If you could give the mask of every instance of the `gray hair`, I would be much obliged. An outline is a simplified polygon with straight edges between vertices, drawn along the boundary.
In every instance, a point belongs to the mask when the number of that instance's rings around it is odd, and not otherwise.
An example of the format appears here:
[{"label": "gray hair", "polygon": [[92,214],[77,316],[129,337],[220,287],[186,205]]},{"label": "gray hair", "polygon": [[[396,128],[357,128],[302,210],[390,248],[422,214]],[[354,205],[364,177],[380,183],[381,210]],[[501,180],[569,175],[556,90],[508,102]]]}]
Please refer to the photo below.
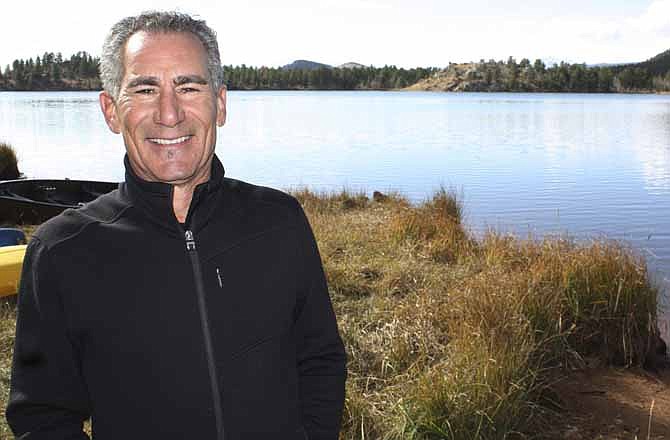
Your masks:
[{"label": "gray hair", "polygon": [[127,17],[116,23],[111,29],[104,41],[100,63],[100,75],[104,90],[116,100],[119,95],[124,72],[124,49],[129,38],[134,34],[141,31],[154,33],[189,32],[198,38],[206,50],[209,78],[210,84],[216,93],[223,84],[223,71],[215,32],[207,26],[204,20],[197,20],[186,14],[173,11],[146,11],[137,16]]}]

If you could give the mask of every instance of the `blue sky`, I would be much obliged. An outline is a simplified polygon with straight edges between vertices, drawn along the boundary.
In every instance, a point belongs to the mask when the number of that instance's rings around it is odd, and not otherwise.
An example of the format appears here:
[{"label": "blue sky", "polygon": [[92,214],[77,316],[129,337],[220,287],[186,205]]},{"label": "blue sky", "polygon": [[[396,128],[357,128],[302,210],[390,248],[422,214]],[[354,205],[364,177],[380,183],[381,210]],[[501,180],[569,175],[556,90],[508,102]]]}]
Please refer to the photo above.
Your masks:
[{"label": "blue sky", "polygon": [[169,0],[116,0],[103,8],[89,1],[41,1],[4,3],[0,23],[0,66],[4,66],[16,58],[28,58],[47,51],[62,52],[66,57],[81,49],[98,56],[106,30],[118,19],[147,9],[174,8],[201,16],[217,31],[224,64],[236,64],[279,66],[297,59],[308,59],[335,65],[351,61],[379,66],[389,64],[406,67],[421,66],[444,66],[451,62],[477,61],[482,58],[506,59],[510,56],[593,63],[641,61],[670,48],[670,0],[580,0],[548,1],[544,0],[500,1],[470,0],[466,2],[445,0],[285,0],[281,2],[268,0],[229,1],[193,0],[188,2]]}]

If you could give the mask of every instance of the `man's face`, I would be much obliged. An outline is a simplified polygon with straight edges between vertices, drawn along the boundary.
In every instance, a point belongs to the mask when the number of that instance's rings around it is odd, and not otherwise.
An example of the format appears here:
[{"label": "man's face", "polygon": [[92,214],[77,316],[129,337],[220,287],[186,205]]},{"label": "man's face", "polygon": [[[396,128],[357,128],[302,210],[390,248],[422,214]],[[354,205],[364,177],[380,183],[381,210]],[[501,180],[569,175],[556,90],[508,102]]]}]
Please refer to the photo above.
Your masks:
[{"label": "man's face", "polygon": [[226,113],[225,105],[226,95],[225,87],[215,92],[210,84],[206,52],[198,38],[190,33],[153,33],[139,32],[132,35],[127,42],[123,59],[125,70],[118,99],[114,100],[108,93],[102,92],[99,100],[107,123],[113,132],[122,134],[131,165],[135,173],[144,180],[182,185],[196,185],[209,179],[212,158],[216,142],[216,127],[224,125]]}]

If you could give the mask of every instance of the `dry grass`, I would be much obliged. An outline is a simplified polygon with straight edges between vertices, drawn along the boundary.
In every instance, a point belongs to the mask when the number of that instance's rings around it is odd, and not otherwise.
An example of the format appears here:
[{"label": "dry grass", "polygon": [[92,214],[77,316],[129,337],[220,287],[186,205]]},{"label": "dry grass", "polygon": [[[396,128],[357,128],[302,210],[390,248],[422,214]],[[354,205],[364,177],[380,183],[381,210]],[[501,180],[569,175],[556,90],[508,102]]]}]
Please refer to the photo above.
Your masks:
[{"label": "dry grass", "polygon": [[[303,190],[295,193],[306,210],[318,240],[340,329],[350,359],[342,439],[491,439],[532,438],[547,436],[559,411],[551,386],[557,377],[583,365],[590,357],[615,365],[640,365],[646,356],[655,328],[657,290],[649,283],[645,262],[624,244],[599,240],[580,244],[567,238],[524,240],[492,231],[477,240],[463,227],[459,197],[442,189],[420,206],[412,206],[398,194],[374,201],[361,194],[342,193],[326,195]],[[0,410],[4,408],[14,312],[6,309],[0,320],[2,342]],[[0,436],[8,429],[0,422]]]},{"label": "dry grass", "polygon": [[300,195],[319,242],[341,330],[350,360],[342,438],[352,439],[493,439],[539,437],[556,419],[558,406],[551,387],[556,378],[584,364],[584,359],[594,357],[615,365],[639,365],[648,353],[650,337],[655,330],[656,290],[648,281],[645,262],[623,244],[599,240],[582,244],[563,238],[524,240],[492,231],[477,240],[463,227],[459,197],[441,189],[433,199],[414,207],[397,195],[380,203],[357,199],[345,203],[346,193],[320,201],[315,194]]},{"label": "dry grass", "polygon": [[12,352],[15,329],[16,312],[15,301],[4,299],[0,299],[0,412],[0,439],[8,439],[13,438],[11,432],[4,419],[4,412],[6,405],[6,400],[9,393],[9,382],[12,357]]},{"label": "dry grass", "polygon": [[20,175],[18,168],[18,159],[14,148],[10,144],[0,141],[0,180],[9,180],[18,179]]}]

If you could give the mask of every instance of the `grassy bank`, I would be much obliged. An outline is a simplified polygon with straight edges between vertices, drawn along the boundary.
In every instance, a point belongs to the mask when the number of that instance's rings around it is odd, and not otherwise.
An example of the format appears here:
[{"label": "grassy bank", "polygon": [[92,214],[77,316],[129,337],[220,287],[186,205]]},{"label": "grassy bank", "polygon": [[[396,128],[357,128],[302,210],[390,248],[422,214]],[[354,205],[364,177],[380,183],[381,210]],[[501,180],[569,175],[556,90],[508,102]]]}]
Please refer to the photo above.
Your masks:
[{"label": "grassy bank", "polygon": [[[644,261],[623,244],[599,240],[581,244],[566,238],[523,240],[491,231],[482,238],[474,238],[461,223],[461,205],[453,195],[441,190],[420,206],[413,206],[400,196],[386,196],[374,201],[357,194],[318,195],[305,190],[295,193],[305,208],[317,237],[341,331],[349,358],[349,376],[342,437],[348,439],[493,439],[560,436],[554,429],[562,408],[551,386],[562,376],[591,362],[620,365],[640,365],[647,355],[655,328],[657,290],[649,283]],[[7,305],[0,312],[0,410],[4,410],[8,388],[8,377],[15,311]],[[8,434],[4,421],[0,422],[0,438]]]}]

